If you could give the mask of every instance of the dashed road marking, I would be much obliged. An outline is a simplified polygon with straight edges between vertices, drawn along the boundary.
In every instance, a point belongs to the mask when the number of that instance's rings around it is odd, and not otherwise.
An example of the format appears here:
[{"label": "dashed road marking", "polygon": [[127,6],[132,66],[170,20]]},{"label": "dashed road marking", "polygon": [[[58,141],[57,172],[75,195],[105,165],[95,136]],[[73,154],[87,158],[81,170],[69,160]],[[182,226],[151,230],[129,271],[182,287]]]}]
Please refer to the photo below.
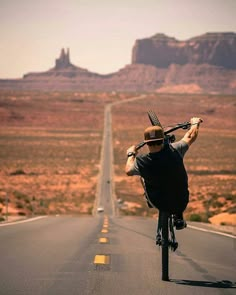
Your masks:
[{"label": "dashed road marking", "polygon": [[109,243],[109,239],[107,238],[106,238],[103,237],[99,239],[99,243],[104,244],[105,244]]},{"label": "dashed road marking", "polygon": [[101,233],[108,233],[108,229],[104,229],[104,227],[101,231]]},{"label": "dashed road marking", "polygon": [[110,256],[108,255],[96,255],[94,259],[94,264],[110,264]]},{"label": "dashed road marking", "polygon": [[[100,255],[95,255],[94,260],[95,269],[98,270],[110,270],[110,255],[98,254]],[[106,217],[104,217],[104,221],[102,231],[101,229],[101,233],[108,233],[108,218]],[[103,237],[99,238],[99,243],[101,244],[105,244],[109,243],[109,239],[106,237]]]}]

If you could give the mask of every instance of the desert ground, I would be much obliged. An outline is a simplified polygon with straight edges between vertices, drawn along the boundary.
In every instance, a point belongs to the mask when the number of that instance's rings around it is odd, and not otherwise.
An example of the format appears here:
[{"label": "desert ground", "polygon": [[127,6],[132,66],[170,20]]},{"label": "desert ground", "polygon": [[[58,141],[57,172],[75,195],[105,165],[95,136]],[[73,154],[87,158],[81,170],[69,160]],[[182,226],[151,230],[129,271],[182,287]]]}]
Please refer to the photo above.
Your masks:
[{"label": "desert ground", "polygon": [[[0,218],[5,219],[7,209],[9,215],[27,216],[43,214],[92,214],[96,193],[96,186],[99,173],[100,157],[102,138],[104,108],[106,104],[138,95],[133,93],[102,93],[52,92],[0,91]],[[145,99],[118,105],[112,107],[114,162],[114,175],[112,180],[115,185],[115,192],[116,198],[121,200],[120,210],[121,214],[131,215],[156,216],[155,210],[147,207],[143,196],[143,192],[138,177],[127,177],[124,172],[124,167],[126,160],[126,150],[130,145],[140,143],[143,139],[143,130],[150,125],[147,114],[147,110],[153,110],[157,113],[162,125],[166,126],[181,122],[187,121],[193,116],[199,116],[204,120],[198,138],[186,155],[185,162],[189,177],[190,202],[185,213],[186,218],[191,220],[225,224],[236,224],[236,189],[235,185],[236,175],[235,165],[236,161],[235,144],[236,140],[235,119],[236,96],[204,95],[188,95],[162,94],[152,93],[146,95]],[[177,140],[184,136],[184,129],[175,133]],[[146,146],[139,151],[146,152]]]}]

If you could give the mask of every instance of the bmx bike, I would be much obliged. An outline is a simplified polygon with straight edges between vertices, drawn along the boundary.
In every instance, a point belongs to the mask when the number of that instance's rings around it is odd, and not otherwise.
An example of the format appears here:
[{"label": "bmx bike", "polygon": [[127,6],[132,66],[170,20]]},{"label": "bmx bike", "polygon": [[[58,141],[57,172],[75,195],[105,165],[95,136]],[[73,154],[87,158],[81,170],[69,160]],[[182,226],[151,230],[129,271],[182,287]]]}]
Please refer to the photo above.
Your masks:
[{"label": "bmx bike", "polygon": [[[162,281],[169,281],[169,249],[175,251],[178,247],[178,243],[176,239],[174,228],[174,214],[170,212],[159,210],[159,215],[158,220],[156,240],[156,245],[161,246],[162,258]],[[148,111],[148,115],[152,125],[161,126],[164,130],[165,141],[168,143],[173,143],[175,140],[175,135],[170,133],[178,129],[189,129],[192,123],[188,122],[179,123],[173,126],[168,126],[167,129],[163,128],[157,116],[154,111]],[[146,191],[145,186],[144,179],[140,178],[142,185],[144,189],[144,194],[150,207],[155,207],[150,200]],[[146,142],[140,142],[136,147],[137,150],[144,146]]]}]

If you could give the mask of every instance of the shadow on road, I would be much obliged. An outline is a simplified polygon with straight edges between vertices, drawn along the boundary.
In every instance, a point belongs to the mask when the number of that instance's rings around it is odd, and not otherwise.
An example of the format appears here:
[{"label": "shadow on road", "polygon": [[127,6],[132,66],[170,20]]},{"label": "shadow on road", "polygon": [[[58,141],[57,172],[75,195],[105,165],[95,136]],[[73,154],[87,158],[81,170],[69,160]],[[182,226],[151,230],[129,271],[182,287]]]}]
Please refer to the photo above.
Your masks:
[{"label": "shadow on road", "polygon": [[171,282],[173,282],[177,284],[192,286],[204,287],[217,288],[226,288],[224,289],[232,288],[236,288],[236,282],[232,282],[227,280],[217,281],[203,281],[185,280],[176,280],[172,279]]}]

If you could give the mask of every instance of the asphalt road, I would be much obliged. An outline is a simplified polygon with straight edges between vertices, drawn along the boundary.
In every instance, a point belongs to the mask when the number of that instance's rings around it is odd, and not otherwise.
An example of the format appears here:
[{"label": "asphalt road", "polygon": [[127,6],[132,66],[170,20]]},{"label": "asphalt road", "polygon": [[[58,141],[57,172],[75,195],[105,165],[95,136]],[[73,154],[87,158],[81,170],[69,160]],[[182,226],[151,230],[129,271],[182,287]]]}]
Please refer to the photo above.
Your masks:
[{"label": "asphalt road", "polygon": [[170,282],[161,281],[161,252],[155,244],[156,221],[150,218],[130,217],[119,217],[116,204],[113,198],[114,183],[112,183],[112,143],[110,105],[105,112],[103,148],[101,158],[101,171],[98,185],[96,205],[104,207],[104,212],[82,217],[66,216],[45,217],[40,219],[35,219],[28,222],[0,225],[0,295],[116,295],[166,295],[213,294],[225,295],[236,294],[236,238],[189,228],[177,232],[177,239],[180,245],[176,252],[170,254]]},{"label": "asphalt road", "polygon": [[112,168],[113,158],[112,137],[111,108],[109,104],[105,109],[104,116],[104,129],[102,149],[101,156],[101,169],[99,182],[98,186],[97,203],[97,207],[104,208],[104,212],[109,215],[115,214],[115,202],[113,199],[113,186],[114,184],[112,180],[113,172]]},{"label": "asphalt road", "polygon": [[28,295],[48,294],[52,295],[77,294],[115,295],[152,294],[222,294],[227,295],[236,293],[236,276],[235,272],[236,260],[236,244],[233,238],[187,228],[177,233],[177,239],[180,244],[179,249],[170,255],[170,282],[161,281],[160,265],[161,265],[159,248],[155,244],[156,221],[148,218],[130,217],[111,217],[102,215],[95,217],[48,217],[30,222],[11,225],[0,227],[0,250],[1,256],[0,279],[0,294],[7,295],[23,294]]}]

